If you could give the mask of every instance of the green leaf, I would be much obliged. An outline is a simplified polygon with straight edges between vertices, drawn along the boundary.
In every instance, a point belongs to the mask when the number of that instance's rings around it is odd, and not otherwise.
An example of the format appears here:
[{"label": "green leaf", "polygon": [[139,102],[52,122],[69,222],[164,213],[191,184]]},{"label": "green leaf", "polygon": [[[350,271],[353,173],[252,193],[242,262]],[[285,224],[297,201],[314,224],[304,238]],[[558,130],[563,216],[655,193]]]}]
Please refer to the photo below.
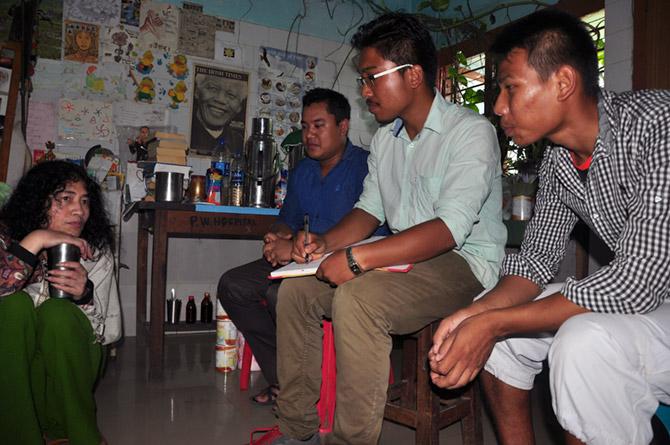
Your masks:
[{"label": "green leaf", "polygon": [[479,110],[475,104],[465,104],[464,107],[472,110],[473,111],[477,113],[479,113]]},{"label": "green leaf", "polygon": [[439,12],[447,10],[449,7],[450,0],[432,0],[430,2],[431,4],[431,8],[436,11]]},{"label": "green leaf", "polygon": [[456,56],[458,63],[464,66],[468,66],[467,59],[464,54],[460,51],[457,52]]},{"label": "green leaf", "polygon": [[422,0],[417,6],[417,11],[420,11],[429,7],[431,7],[431,1],[429,0]]},{"label": "green leaf", "polygon": [[468,82],[467,78],[464,75],[460,74],[457,77],[457,82],[462,85],[467,86]]},{"label": "green leaf", "polygon": [[448,68],[448,77],[452,79],[456,79],[458,76],[459,75],[457,67],[451,66]]}]

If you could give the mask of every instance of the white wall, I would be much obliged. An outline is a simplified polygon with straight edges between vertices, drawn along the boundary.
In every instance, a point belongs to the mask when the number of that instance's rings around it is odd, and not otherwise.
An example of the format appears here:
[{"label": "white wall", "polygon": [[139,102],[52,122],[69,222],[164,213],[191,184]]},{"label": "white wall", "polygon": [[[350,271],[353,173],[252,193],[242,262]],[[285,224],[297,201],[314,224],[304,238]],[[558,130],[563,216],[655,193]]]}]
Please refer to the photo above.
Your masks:
[{"label": "white wall", "polygon": [[[198,302],[206,290],[215,295],[219,276],[227,270],[260,257],[262,243],[258,241],[195,239],[170,239],[168,249],[167,289],[175,288],[177,295],[183,298],[194,294]],[[350,46],[308,36],[292,36],[289,42],[289,51],[319,57],[319,68],[320,86],[335,89],[348,97],[352,107],[350,137],[355,144],[368,146],[377,125],[360,99],[355,80],[356,75],[349,57]],[[122,225],[122,237],[120,262],[129,268],[120,271],[120,290],[124,315],[125,335],[135,336],[136,290],[137,216]],[[252,51],[256,54],[255,47],[264,45],[285,48],[288,32],[244,22],[239,22],[240,30],[239,42],[244,51]],[[258,82],[251,81],[250,97],[257,97]],[[344,62],[345,65],[333,87],[335,75]],[[207,167],[192,165],[197,170]],[[255,64],[255,55],[248,63]],[[256,67],[248,66],[249,71],[253,72]]]},{"label": "white wall", "polygon": [[619,92],[632,89],[633,55],[633,0],[605,0],[605,39],[606,43],[605,56],[605,85],[606,89]]}]

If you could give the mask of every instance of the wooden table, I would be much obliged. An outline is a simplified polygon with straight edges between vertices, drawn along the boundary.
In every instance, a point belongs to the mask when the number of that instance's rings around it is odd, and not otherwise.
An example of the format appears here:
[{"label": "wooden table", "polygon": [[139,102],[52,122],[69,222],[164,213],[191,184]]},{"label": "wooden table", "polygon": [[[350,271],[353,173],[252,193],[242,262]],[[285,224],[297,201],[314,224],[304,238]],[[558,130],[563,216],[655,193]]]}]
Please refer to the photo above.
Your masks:
[{"label": "wooden table", "polygon": [[147,309],[146,298],[148,262],[149,233],[153,232],[151,275],[151,306],[148,324],[148,342],[150,351],[149,360],[150,377],[158,377],[162,376],[165,321],[166,293],[166,279],[168,255],[168,241],[169,237],[193,238],[261,239],[268,232],[277,216],[246,213],[229,213],[196,211],[195,205],[168,203],[138,202],[131,211],[125,212],[124,219],[128,220],[133,213],[138,213],[139,219],[137,245],[137,307],[136,311],[137,335],[146,335],[146,321]]}]

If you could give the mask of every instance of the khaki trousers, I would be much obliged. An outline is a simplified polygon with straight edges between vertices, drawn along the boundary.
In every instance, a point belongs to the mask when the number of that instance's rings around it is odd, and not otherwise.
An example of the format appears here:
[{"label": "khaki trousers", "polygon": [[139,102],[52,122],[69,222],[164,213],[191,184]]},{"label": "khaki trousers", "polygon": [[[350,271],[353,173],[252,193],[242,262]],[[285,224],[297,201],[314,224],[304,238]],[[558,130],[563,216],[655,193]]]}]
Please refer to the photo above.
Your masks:
[{"label": "khaki trousers", "polygon": [[337,394],[333,436],[328,439],[329,443],[354,445],[359,444],[376,444],[380,435],[387,393],[392,345],[391,334],[408,334],[419,330],[431,322],[468,305],[483,289],[464,259],[454,252],[448,252],[427,261],[419,263],[408,273],[397,273],[370,271],[336,288],[332,288],[314,277],[284,279],[279,291],[277,314],[278,358],[278,374],[281,391],[277,402],[280,428],[284,434],[297,439],[306,439],[318,431],[319,421],[316,406],[319,396],[321,380],[322,336],[321,322],[324,317],[333,319],[337,369]]}]

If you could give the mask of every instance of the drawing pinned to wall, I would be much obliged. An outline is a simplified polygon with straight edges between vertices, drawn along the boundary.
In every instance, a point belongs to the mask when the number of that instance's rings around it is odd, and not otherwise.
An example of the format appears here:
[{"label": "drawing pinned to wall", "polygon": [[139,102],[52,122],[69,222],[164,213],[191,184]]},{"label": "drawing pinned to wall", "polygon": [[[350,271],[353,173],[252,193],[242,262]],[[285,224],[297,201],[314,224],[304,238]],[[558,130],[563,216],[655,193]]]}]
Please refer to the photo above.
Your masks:
[{"label": "drawing pinned to wall", "polygon": [[55,141],[57,137],[55,111],[55,103],[43,102],[31,100],[28,117],[26,131],[26,143],[31,150],[42,149],[45,145],[47,141]]},{"label": "drawing pinned to wall", "polygon": [[273,118],[273,130],[276,137],[282,138],[295,129],[300,128],[302,102],[301,98],[304,93],[314,87],[317,79],[318,59],[314,57],[272,48],[259,47],[259,95],[258,99],[259,107],[258,116]]},{"label": "drawing pinned to wall", "polygon": [[62,99],[59,101],[58,118],[58,136],[61,140],[76,141],[102,141],[112,144],[115,137],[115,131],[113,123],[113,108],[111,104],[97,101],[92,101],[80,99]]},{"label": "drawing pinned to wall", "polygon": [[35,73],[32,79],[33,89],[36,91],[61,91],[63,87],[63,62],[46,59],[40,59],[35,68]]},{"label": "drawing pinned to wall", "polygon": [[172,101],[170,104],[170,108],[174,109],[178,109],[180,104],[186,101],[186,97],[187,87],[183,80],[179,80],[174,87],[168,90],[168,95]]},{"label": "drawing pinned to wall", "polygon": [[65,20],[65,26],[64,59],[76,62],[91,63],[98,63],[99,25],[87,23]]},{"label": "drawing pinned to wall", "polygon": [[155,91],[155,85],[153,79],[149,77],[143,77],[139,83],[136,92],[136,99],[138,102],[142,102],[151,104],[156,94]]},{"label": "drawing pinned to wall", "polygon": [[138,72],[144,75],[151,73],[153,69],[154,56],[152,50],[146,50],[143,54],[139,59],[136,65],[136,68]]},{"label": "drawing pinned to wall", "polygon": [[0,93],[8,93],[10,84],[12,70],[7,68],[1,68],[0,66]]},{"label": "drawing pinned to wall", "polygon": [[37,50],[37,55],[41,58],[60,60],[61,58],[63,15],[63,2],[60,0],[42,0],[39,4],[39,8],[40,12],[37,16],[37,28],[39,32]]},{"label": "drawing pinned to wall", "polygon": [[[214,16],[206,15],[194,10],[185,9],[180,12],[179,43],[179,51],[185,53],[195,56],[210,59],[214,58],[215,46],[215,35],[217,31],[222,31],[225,29],[230,29],[230,25],[223,22],[229,22]],[[234,21],[233,23],[233,33],[234,31]]]},{"label": "drawing pinned to wall", "polygon": [[149,1],[141,1],[140,18],[140,44],[141,48],[170,52],[177,49],[178,45],[179,15],[179,8],[173,5]]},{"label": "drawing pinned to wall", "polygon": [[186,79],[189,73],[188,64],[187,59],[185,55],[180,54],[173,57],[173,62],[168,65],[168,73],[177,79],[181,80]]},{"label": "drawing pinned to wall", "polygon": [[74,99],[85,99],[97,101],[113,101],[126,99],[127,90],[125,78],[125,72],[122,65],[114,64],[92,65],[69,62],[63,62],[63,69],[62,74],[63,82],[62,93],[63,97]]},{"label": "drawing pinned to wall", "polygon": [[106,27],[102,39],[102,46],[103,62],[114,62],[128,65],[132,65],[136,63],[138,56],[137,49],[139,34],[139,29],[121,25],[117,27]]},{"label": "drawing pinned to wall", "polygon": [[135,26],[135,27],[139,26],[141,0],[121,0],[121,13],[120,22],[125,25]]},{"label": "drawing pinned to wall", "polygon": [[64,0],[64,16],[69,19],[81,20],[86,22],[112,26],[118,25],[121,13],[121,0]]},{"label": "drawing pinned to wall", "polygon": [[158,126],[165,126],[167,118],[166,108],[162,105],[138,103],[133,101],[120,101],[113,104],[113,111],[114,123],[118,126],[137,126],[146,125],[151,127]]}]

